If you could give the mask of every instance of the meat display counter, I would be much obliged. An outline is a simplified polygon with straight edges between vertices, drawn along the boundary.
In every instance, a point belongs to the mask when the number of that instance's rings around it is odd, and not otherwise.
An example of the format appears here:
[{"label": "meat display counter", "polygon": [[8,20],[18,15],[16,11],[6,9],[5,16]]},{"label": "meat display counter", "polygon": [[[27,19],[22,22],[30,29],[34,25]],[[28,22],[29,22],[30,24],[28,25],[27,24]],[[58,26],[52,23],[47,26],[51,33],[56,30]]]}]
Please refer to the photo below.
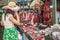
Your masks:
[{"label": "meat display counter", "polygon": [[29,40],[33,40],[31,36],[25,32],[24,31],[20,26],[19,29],[20,27],[19,31],[21,34],[22,36],[23,32],[28,39]]},{"label": "meat display counter", "polygon": [[44,37],[44,32],[40,32],[40,31],[37,27],[29,26],[28,27],[25,25],[21,27],[19,27],[19,30],[22,35],[23,34],[23,32],[28,39],[29,40],[38,40],[36,39],[41,40],[44,39],[42,40],[46,39]]}]

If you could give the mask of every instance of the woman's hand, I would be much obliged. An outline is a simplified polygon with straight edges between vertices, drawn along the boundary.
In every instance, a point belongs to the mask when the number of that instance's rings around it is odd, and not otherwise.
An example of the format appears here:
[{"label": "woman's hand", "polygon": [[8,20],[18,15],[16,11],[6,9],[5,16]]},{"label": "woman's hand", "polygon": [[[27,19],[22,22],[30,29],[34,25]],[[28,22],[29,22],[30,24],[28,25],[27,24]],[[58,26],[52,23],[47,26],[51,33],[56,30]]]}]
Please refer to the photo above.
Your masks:
[{"label": "woman's hand", "polygon": [[21,23],[20,22],[20,26],[23,26],[25,24]]}]

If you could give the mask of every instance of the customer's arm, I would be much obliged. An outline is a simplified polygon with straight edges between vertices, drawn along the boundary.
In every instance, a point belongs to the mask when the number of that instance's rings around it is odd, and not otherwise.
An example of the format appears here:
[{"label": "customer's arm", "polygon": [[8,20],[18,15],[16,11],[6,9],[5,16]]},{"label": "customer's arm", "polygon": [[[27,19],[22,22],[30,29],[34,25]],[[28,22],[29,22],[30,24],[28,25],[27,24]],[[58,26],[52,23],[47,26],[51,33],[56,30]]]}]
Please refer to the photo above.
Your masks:
[{"label": "customer's arm", "polygon": [[15,12],[16,19],[12,16],[10,16],[9,20],[16,25],[22,25],[22,23],[20,23],[20,21],[19,16],[17,12]]}]

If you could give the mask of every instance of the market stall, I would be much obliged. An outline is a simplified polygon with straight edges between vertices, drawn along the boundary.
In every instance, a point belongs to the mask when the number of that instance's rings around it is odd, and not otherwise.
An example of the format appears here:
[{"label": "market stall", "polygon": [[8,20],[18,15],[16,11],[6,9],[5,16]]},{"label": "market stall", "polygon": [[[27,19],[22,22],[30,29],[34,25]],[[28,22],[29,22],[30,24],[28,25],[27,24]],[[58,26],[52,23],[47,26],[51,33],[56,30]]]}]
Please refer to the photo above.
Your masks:
[{"label": "market stall", "polygon": [[[30,38],[31,40],[44,40],[45,39],[45,31],[44,31],[46,28],[51,26],[51,17],[52,17],[52,14],[51,14],[51,9],[50,9],[49,0],[45,0],[45,2],[41,1],[38,0],[36,1],[36,0],[33,0],[33,1],[27,1],[27,0],[18,2],[21,10],[20,10],[19,15],[20,15],[20,19],[21,21],[20,22],[25,23],[21,26],[21,28],[26,36],[26,34],[29,35],[30,37],[28,37],[28,40]],[[46,22],[45,21],[47,20],[49,22],[46,24]],[[47,10],[50,10],[47,12]],[[47,16],[44,15],[46,14]],[[25,2],[27,2],[25,3]],[[49,7],[47,8],[47,7]],[[46,10],[46,9],[48,9]],[[48,16],[48,18],[47,17]],[[46,19],[45,18],[46,17]],[[42,30],[43,29],[43,31]],[[40,37],[42,37],[40,38]],[[40,3],[40,4],[39,3]],[[27,39],[26,40],[27,40]]]},{"label": "market stall", "polygon": [[[17,2],[17,5],[20,7],[20,10],[19,11],[20,22],[24,24],[19,26],[19,31],[22,36],[22,40],[47,40],[50,39],[50,40],[54,40],[52,39],[52,35],[51,35],[54,31],[56,31],[56,30],[54,30],[55,28],[54,27],[51,27],[51,25],[56,23],[55,21],[57,20],[55,20],[55,12],[56,10],[55,9],[56,9],[56,7],[54,7],[54,10],[53,10],[53,6],[57,6],[54,4],[56,2],[53,0],[54,2],[53,4],[52,1],[49,0],[20,0]],[[53,11],[52,10],[53,10]],[[53,13],[54,13],[54,14]],[[59,30],[59,29],[58,30]]]}]

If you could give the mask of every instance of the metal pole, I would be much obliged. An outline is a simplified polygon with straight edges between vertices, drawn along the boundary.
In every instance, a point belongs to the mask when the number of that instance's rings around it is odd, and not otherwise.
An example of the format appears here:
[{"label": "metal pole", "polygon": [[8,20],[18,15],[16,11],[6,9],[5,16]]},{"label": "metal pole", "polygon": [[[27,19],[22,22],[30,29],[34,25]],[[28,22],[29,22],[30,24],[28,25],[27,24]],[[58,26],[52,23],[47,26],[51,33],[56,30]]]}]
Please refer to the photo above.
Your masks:
[{"label": "metal pole", "polygon": [[53,6],[52,13],[52,22],[53,24],[57,23],[57,19],[55,18],[57,18],[56,13],[57,6],[56,8],[57,4],[57,0],[51,0]]},{"label": "metal pole", "polygon": [[55,0],[55,11],[56,23],[58,23],[57,14],[57,0]]}]

